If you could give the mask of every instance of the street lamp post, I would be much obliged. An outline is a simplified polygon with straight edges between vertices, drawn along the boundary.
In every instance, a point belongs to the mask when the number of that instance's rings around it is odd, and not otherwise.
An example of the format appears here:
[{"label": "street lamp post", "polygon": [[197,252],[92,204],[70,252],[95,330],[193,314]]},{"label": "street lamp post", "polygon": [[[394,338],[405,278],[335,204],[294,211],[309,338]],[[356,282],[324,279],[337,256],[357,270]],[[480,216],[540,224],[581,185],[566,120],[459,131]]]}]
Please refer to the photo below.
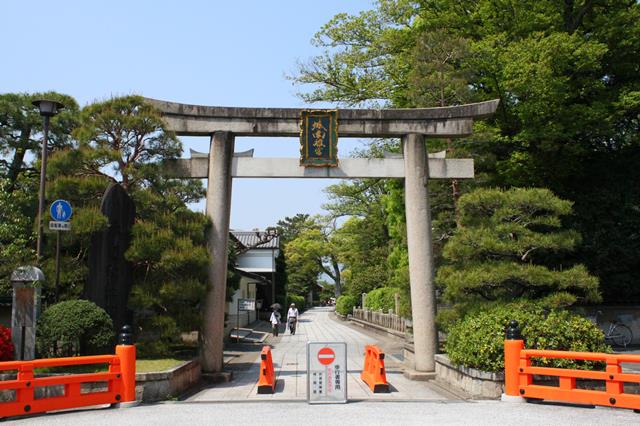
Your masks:
[{"label": "street lamp post", "polygon": [[43,216],[45,200],[45,187],[46,167],[48,148],[48,135],[50,118],[58,114],[59,110],[63,109],[64,105],[56,101],[46,100],[36,100],[31,103],[38,108],[44,122],[43,129],[43,136],[41,160],[41,168],[39,192],[38,217],[38,228],[36,252],[38,261],[41,259],[43,248]]}]

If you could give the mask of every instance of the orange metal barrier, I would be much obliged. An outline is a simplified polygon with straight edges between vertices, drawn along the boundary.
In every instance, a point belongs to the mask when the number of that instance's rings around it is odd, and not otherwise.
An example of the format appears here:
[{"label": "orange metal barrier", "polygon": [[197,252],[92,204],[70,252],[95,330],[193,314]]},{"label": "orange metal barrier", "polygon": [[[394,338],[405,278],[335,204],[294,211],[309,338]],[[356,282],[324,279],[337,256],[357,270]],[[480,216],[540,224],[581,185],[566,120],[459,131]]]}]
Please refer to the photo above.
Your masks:
[{"label": "orange metal barrier", "polygon": [[385,354],[381,349],[374,345],[367,345],[365,348],[365,361],[363,370],[361,374],[361,379],[368,384],[370,388],[374,393],[385,392],[389,392],[389,386],[386,379],[386,375],[384,363]]},{"label": "orange metal barrier", "polygon": [[[131,344],[121,344],[116,347],[116,355],[105,355],[16,361],[0,362],[0,371],[17,371],[17,376],[15,380],[0,381],[0,390],[15,390],[15,399],[7,402],[0,402],[0,418],[96,405],[135,401],[135,369],[136,357],[135,346]],[[73,374],[49,377],[35,377],[34,370],[38,368],[47,368],[91,364],[108,364],[108,372]],[[40,398],[35,399],[35,388],[64,385],[64,394],[59,396]],[[89,393],[82,393],[81,388],[82,383],[94,383],[101,382],[106,384],[107,390]],[[119,336],[122,342],[124,333]]]},{"label": "orange metal barrier", "polygon": [[275,376],[272,359],[271,350],[270,346],[264,346],[261,352],[261,359],[260,372],[257,392],[260,394],[270,394],[275,392],[276,381]]},{"label": "orange metal barrier", "polygon": [[[585,404],[634,409],[640,409],[640,395],[625,393],[624,388],[624,383],[640,383],[640,374],[623,373],[621,363],[640,363],[640,355],[611,354],[601,353],[524,349],[524,342],[519,336],[519,330],[516,334],[517,339],[510,338],[510,332],[508,328],[504,346],[505,354],[505,394],[511,396]],[[599,361],[606,363],[606,371],[598,371],[531,366],[531,358],[545,358]],[[576,389],[576,379],[596,380],[604,382],[605,390]],[[533,375],[543,376],[558,377],[559,386],[552,386],[533,384]],[[517,329],[517,322],[511,321],[510,330]]]}]

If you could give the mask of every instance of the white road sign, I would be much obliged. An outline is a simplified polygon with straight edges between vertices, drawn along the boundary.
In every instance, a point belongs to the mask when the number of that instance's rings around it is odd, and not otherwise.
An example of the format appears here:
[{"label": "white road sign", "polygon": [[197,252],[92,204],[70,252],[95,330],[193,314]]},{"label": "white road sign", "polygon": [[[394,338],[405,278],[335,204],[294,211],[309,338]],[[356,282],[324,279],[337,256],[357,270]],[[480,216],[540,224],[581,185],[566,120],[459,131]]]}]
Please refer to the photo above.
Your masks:
[{"label": "white road sign", "polygon": [[241,311],[255,311],[255,299],[238,299],[238,310]]},{"label": "white road sign", "polygon": [[64,221],[50,221],[49,224],[49,228],[50,230],[59,231],[68,231],[70,230],[71,226],[70,222]]},{"label": "white road sign", "polygon": [[307,400],[309,404],[320,403],[347,403],[347,358],[346,343],[342,342],[307,342]]}]

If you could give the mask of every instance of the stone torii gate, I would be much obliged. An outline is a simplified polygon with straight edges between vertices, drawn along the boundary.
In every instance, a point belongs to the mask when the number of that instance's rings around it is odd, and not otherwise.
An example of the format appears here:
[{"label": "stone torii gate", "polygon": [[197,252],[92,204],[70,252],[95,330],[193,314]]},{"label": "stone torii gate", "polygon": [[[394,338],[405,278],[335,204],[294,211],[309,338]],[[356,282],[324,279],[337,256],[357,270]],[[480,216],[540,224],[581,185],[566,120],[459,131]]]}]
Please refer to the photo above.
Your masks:
[{"label": "stone torii gate", "polygon": [[426,183],[429,178],[474,178],[473,159],[460,159],[428,158],[424,138],[450,138],[467,136],[472,133],[473,120],[490,116],[496,111],[498,100],[448,107],[416,109],[339,109],[339,137],[376,138],[389,137],[402,138],[403,152],[402,158],[367,159],[359,158],[342,158],[338,167],[302,167],[296,158],[255,158],[245,155],[234,155],[234,136],[266,136],[299,137],[301,127],[300,120],[302,109],[284,108],[241,108],[201,106],[146,99],[160,110],[169,129],[182,136],[209,136],[211,140],[209,156],[180,160],[173,164],[176,176],[190,178],[208,178],[206,213],[213,222],[207,245],[212,258],[209,270],[209,285],[204,302],[201,357],[201,365],[204,373],[220,373],[223,367],[223,340],[228,244],[232,178],[403,178],[405,182],[405,197],[408,249],[416,371],[426,373],[435,371],[435,355],[437,348],[437,333],[435,325],[436,302],[435,297],[430,206]]}]

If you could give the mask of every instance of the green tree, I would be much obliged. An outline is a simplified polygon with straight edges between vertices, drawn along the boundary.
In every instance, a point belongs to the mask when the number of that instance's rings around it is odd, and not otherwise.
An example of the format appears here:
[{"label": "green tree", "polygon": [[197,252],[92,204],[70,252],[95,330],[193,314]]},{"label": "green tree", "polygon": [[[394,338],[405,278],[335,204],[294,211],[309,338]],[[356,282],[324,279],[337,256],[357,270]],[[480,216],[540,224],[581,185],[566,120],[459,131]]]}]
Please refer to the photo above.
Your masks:
[{"label": "green tree", "polygon": [[[476,168],[484,183],[501,186],[547,186],[556,194],[575,202],[575,215],[569,219],[586,240],[576,254],[600,277],[605,298],[627,300],[640,297],[640,291],[632,280],[640,271],[635,253],[639,250],[637,209],[640,203],[638,167],[640,136],[640,75],[637,71],[637,59],[640,53],[640,3],[621,0],[546,2],[530,0],[509,3],[486,0],[467,2],[448,0],[421,2],[406,0],[379,0],[373,9],[354,16],[339,14],[320,30],[313,41],[323,52],[300,67],[296,83],[314,85],[314,90],[302,95],[308,101],[333,101],[349,105],[373,103],[398,107],[412,107],[437,100],[433,97],[439,87],[454,98],[459,93],[452,87],[437,84],[444,80],[469,91],[459,98],[465,102],[497,98],[501,100],[498,114],[491,121],[476,124],[473,138],[453,143],[455,148],[461,147],[477,159]],[[437,55],[439,47],[457,45],[461,48],[441,50],[460,53],[438,66]],[[448,74],[446,79],[440,78],[439,70]],[[441,225],[450,220],[443,215]],[[451,229],[442,228],[446,236]]]},{"label": "green tree", "polygon": [[276,261],[277,276],[278,286],[282,291],[280,299],[286,304],[286,299],[289,294],[296,295],[304,295],[308,294],[308,289],[317,277],[319,272],[312,270],[308,273],[297,270],[288,263],[286,254],[287,252],[287,244],[308,228],[311,221],[309,214],[299,214],[292,217],[286,217],[278,222],[276,227],[278,234],[281,248],[279,257]]},{"label": "green tree", "polygon": [[[168,131],[159,112],[140,96],[126,96],[92,104],[82,110],[82,125],[76,130],[75,135],[79,141],[92,147],[100,157],[101,168],[109,168],[127,191],[130,186],[143,185],[155,176],[161,175],[157,169],[159,161],[178,157],[182,150],[181,143],[173,133]],[[186,185],[186,189],[193,189],[193,185]],[[186,191],[185,196],[194,196]]]},{"label": "green tree", "polygon": [[336,297],[340,297],[342,290],[341,269],[333,242],[333,235],[335,231],[335,222],[318,216],[307,219],[304,227],[297,235],[285,244],[285,256],[288,269],[289,288],[293,293],[304,296],[317,284],[319,274],[324,273],[332,280]]},{"label": "green tree", "polygon": [[586,302],[600,302],[597,278],[593,277],[583,265],[564,264],[558,261],[560,253],[573,251],[581,241],[577,231],[563,229],[561,218],[570,214],[572,203],[558,198],[546,189],[513,189],[505,191],[494,189],[480,189],[460,197],[461,225],[445,246],[443,255],[450,264],[439,268],[436,279],[438,284],[444,288],[444,297],[463,311],[471,306],[475,307],[492,302],[508,302],[521,299],[540,300],[547,306],[558,307],[572,304],[579,300]]},{"label": "green tree", "polygon": [[343,13],[337,15],[326,24],[312,39],[313,44],[324,51],[320,54],[299,65],[298,75],[291,77],[297,84],[311,84],[317,87],[312,91],[299,94],[307,102],[327,101],[353,105],[365,103],[388,102],[404,98],[409,70],[407,55],[415,44],[415,32],[412,25],[415,6],[408,0],[391,1],[382,0],[377,3],[377,9],[362,12],[356,17]]},{"label": "green tree", "polygon": [[334,241],[340,261],[344,269],[343,274],[346,293],[357,297],[364,293],[386,285],[388,280],[388,275],[385,264],[388,253],[388,246],[380,240],[387,241],[383,222],[374,223],[366,218],[351,217],[347,219],[336,233]]},{"label": "green tree", "polygon": [[[32,195],[33,185],[26,185],[23,181],[16,183],[0,177],[0,296],[10,296],[12,289],[10,282],[10,276],[13,270],[19,266],[30,263],[35,258],[35,248],[33,243],[35,239],[33,225],[34,199]],[[8,190],[9,186],[13,186],[13,191]]]},{"label": "green tree", "polygon": [[126,253],[127,260],[131,261],[134,269],[134,285],[131,292],[129,305],[133,308],[136,315],[136,324],[144,343],[143,352],[150,355],[166,355],[170,344],[179,341],[180,333],[199,329],[201,322],[200,302],[205,294],[209,257],[206,247],[205,235],[209,221],[203,214],[191,211],[176,195],[172,199],[170,191],[163,187],[162,191],[146,191],[142,194],[136,194],[138,201],[144,195],[145,203],[137,201],[139,217],[134,226],[132,242]]},{"label": "green tree", "polygon": [[[125,256],[133,266],[134,282],[129,304],[134,310],[143,354],[160,354],[168,352],[169,344],[178,340],[180,332],[197,329],[200,324],[199,303],[206,289],[208,256],[205,240],[206,229],[209,222],[203,214],[190,211],[185,204],[197,200],[204,194],[200,182],[176,179],[164,174],[159,162],[179,156],[181,149],[180,141],[166,129],[159,113],[136,95],[123,98],[115,98],[88,106],[82,111],[80,125],[74,133],[78,140],[78,149],[63,151],[52,157],[50,172],[53,179],[50,190],[55,196],[68,199],[77,206],[73,230],[64,247],[66,270],[75,271],[74,276],[62,278],[82,280],[86,277],[86,257],[92,233],[108,225],[99,210],[99,202],[109,182],[117,182],[123,186],[135,202],[136,215],[131,244]],[[78,294],[70,291],[66,297],[74,297]]]},{"label": "green tree", "polygon": [[[93,234],[108,227],[107,218],[101,214],[100,206],[102,197],[107,187],[114,179],[101,171],[102,161],[99,154],[89,146],[76,143],[74,148],[57,151],[50,157],[47,170],[47,198],[51,200],[64,199],[70,202],[74,209],[71,230],[60,234],[61,247],[60,266],[60,282],[58,288],[54,288],[55,284],[55,239],[46,238],[45,256],[42,266],[47,278],[43,291],[48,302],[52,302],[57,293],[58,301],[71,300],[81,297],[88,275],[88,254],[91,248],[91,242]],[[45,223],[49,218],[46,211]]]},{"label": "green tree", "polygon": [[51,119],[48,146],[51,153],[72,145],[71,133],[77,121],[78,106],[75,100],[69,96],[53,92],[30,94],[14,93],[0,94],[0,295],[9,295],[11,291],[9,280],[11,272],[18,266],[35,262],[35,220],[37,213],[38,179],[40,174],[39,159],[41,154],[42,130],[43,121],[38,110],[31,102],[43,98],[55,100],[63,103],[66,109]]},{"label": "green tree", "polygon": [[71,132],[77,123],[78,104],[72,97],[54,92],[26,94],[11,93],[0,95],[0,175],[8,179],[9,183],[4,190],[9,193],[14,190],[21,174],[39,175],[39,170],[36,163],[29,160],[29,156],[39,158],[41,154],[42,130],[43,120],[32,101],[39,99],[47,99],[61,102],[64,106],[61,112],[50,120],[50,126],[48,140],[49,150],[55,151],[72,145]]},{"label": "green tree", "polygon": [[[335,234],[333,240],[338,258],[344,269],[344,286],[347,293],[358,297],[363,293],[388,284],[389,275],[385,267],[387,257],[389,253],[389,232],[386,221],[386,212],[383,198],[385,194],[385,179],[363,179],[331,185],[326,190],[330,202],[324,206],[332,218],[345,220]],[[377,156],[389,147],[384,144],[373,144],[368,149],[354,152],[358,156]]]}]

